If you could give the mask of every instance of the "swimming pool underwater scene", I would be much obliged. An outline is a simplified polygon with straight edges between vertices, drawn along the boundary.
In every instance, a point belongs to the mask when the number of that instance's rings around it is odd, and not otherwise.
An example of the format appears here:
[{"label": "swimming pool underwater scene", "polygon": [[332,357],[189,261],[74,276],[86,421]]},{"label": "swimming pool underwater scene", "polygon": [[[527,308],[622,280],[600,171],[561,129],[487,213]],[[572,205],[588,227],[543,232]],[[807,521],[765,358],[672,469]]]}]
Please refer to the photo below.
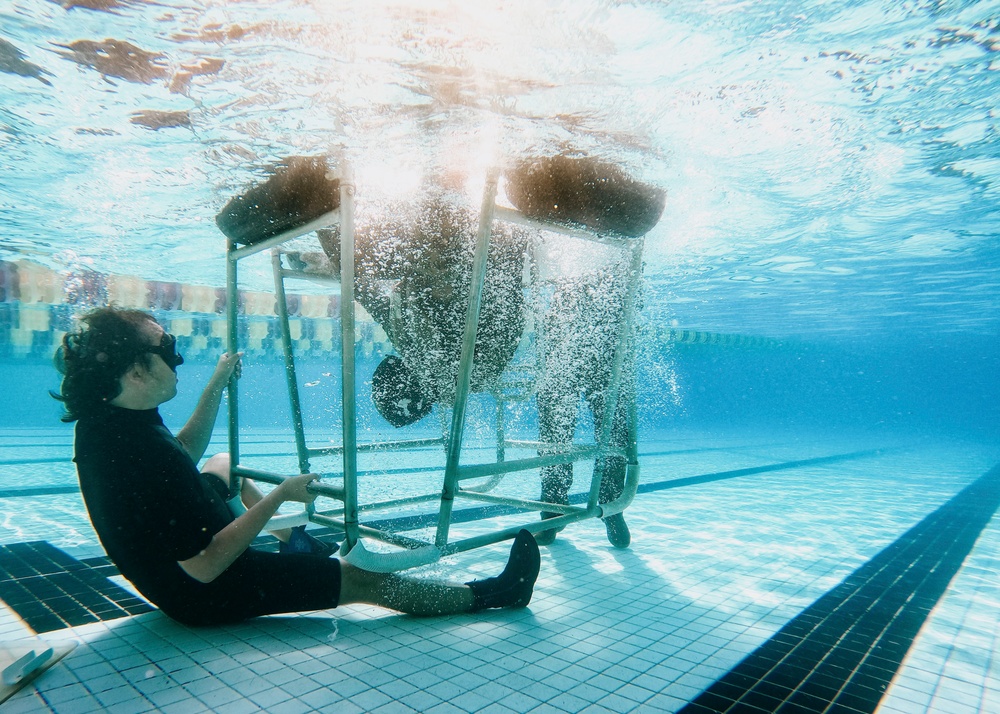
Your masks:
[{"label": "swimming pool underwater scene", "polygon": [[[8,0],[0,5],[0,565],[0,706],[5,712],[787,712],[987,714],[1000,711],[1000,82],[1000,2],[962,1],[740,2],[357,0]],[[82,499],[73,458],[73,424],[62,423],[55,349],[89,309],[109,304],[149,311],[177,340],[179,393],[159,410],[176,434],[228,346],[230,303],[243,362],[238,408],[241,464],[277,473],[299,473],[272,259],[266,250],[240,261],[238,283],[227,287],[227,239],[215,219],[231,201],[305,156],[355,184],[351,205],[357,226],[394,219],[445,186],[448,198],[477,216],[496,175],[499,218],[521,211],[512,167],[555,156],[593,165],[665,196],[661,217],[637,239],[610,232],[591,243],[584,226],[530,229],[533,263],[524,269],[525,327],[508,372],[529,386],[501,407],[486,393],[468,399],[459,462],[473,464],[526,460],[479,503],[456,500],[449,538],[474,540],[539,518],[506,502],[539,498],[539,406],[546,286],[593,279],[588,299],[600,299],[601,277],[627,244],[641,247],[641,269],[630,326],[637,431],[638,485],[625,514],[632,545],[616,549],[596,517],[571,523],[541,550],[541,570],[529,607],[424,619],[360,604],[202,628],[177,624],[144,598],[104,553]],[[357,303],[353,307],[358,489],[362,504],[401,500],[394,508],[361,507],[361,523],[433,542],[453,410],[441,404],[416,424],[396,429],[372,405],[372,375],[385,357],[400,351],[382,325]],[[344,444],[341,287],[328,281],[288,280],[285,304],[306,438],[318,448]],[[462,582],[494,574],[507,562],[508,541],[448,553],[407,573]],[[569,504],[587,502],[594,466],[578,460]],[[313,459],[309,468],[335,481],[347,467],[338,453]],[[581,397],[575,440],[592,445],[595,419]],[[226,397],[207,454],[229,450]],[[316,232],[306,231],[281,249],[322,252]],[[308,532],[328,542],[343,535],[315,521]],[[415,442],[400,451],[378,447],[399,438]],[[276,550],[275,538],[262,534],[254,547]]]}]

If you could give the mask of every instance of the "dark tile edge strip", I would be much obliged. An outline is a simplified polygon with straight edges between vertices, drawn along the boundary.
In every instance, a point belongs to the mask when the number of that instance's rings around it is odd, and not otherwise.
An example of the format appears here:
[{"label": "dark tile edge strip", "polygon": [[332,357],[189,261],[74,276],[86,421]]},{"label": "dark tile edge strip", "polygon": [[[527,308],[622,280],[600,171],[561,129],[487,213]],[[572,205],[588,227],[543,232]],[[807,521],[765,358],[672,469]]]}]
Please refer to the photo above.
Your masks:
[{"label": "dark tile edge strip", "polygon": [[727,713],[760,706],[765,711],[835,711],[873,713],[928,615],[946,590],[981,533],[1000,506],[1000,464],[969,485],[890,544],[784,626],[781,630],[680,710],[678,714]]}]

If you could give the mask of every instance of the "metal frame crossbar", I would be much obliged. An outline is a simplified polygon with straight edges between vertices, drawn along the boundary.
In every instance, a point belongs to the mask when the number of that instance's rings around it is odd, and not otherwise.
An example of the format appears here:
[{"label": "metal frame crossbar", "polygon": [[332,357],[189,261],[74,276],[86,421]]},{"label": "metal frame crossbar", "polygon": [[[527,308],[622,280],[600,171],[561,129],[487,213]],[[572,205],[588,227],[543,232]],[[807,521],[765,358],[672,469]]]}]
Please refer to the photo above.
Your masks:
[{"label": "metal frame crossbar", "polygon": [[[630,390],[628,407],[629,441],[624,450],[610,447],[612,423],[621,387],[623,367],[631,361],[634,348],[632,323],[641,271],[642,239],[611,236],[539,221],[496,203],[498,172],[489,172],[482,202],[455,398],[449,428],[443,437],[358,444],[356,399],[354,281],[354,182],[349,167],[341,169],[339,209],[296,228],[247,247],[230,240],[227,251],[228,352],[238,352],[238,262],[270,248],[287,384],[300,473],[309,473],[312,457],[341,455],[343,471],[332,480],[319,480],[310,487],[317,495],[341,502],[343,507],[319,512],[312,503],[299,514],[274,517],[267,527],[274,528],[312,522],[344,531],[341,553],[348,562],[371,571],[392,572],[431,563],[443,556],[510,539],[523,527],[535,533],[589,518],[604,517],[623,512],[635,497],[639,479],[634,390]],[[473,361],[491,234],[496,220],[621,247],[629,253],[629,280],[600,433],[594,444],[557,445],[504,438],[504,396],[498,392],[496,460],[490,463],[462,464],[462,453],[473,368]],[[280,246],[288,241],[338,223],[340,234],[340,295],[342,406],[342,442],[341,446],[308,447],[304,428],[285,290],[286,279],[318,280],[316,276],[282,266]],[[627,464],[623,493],[611,503],[598,504],[601,473],[595,469],[585,506],[573,506],[490,494],[503,475],[615,454],[625,457]],[[357,453],[397,451],[442,444],[446,453],[443,488],[438,492],[359,504]],[[459,498],[473,502],[511,507],[520,511],[559,513],[557,517],[523,523],[456,540],[450,538],[454,503]],[[437,525],[433,542],[360,523],[359,511],[370,512],[438,501]],[[249,467],[241,461],[238,387],[235,379],[228,385],[229,447],[232,466],[232,492],[239,494],[241,477],[278,485],[288,476]],[[535,448],[546,452],[536,457],[505,460],[505,448]],[[376,540],[399,547],[386,550],[369,550],[362,539]],[[485,478],[489,481],[463,485],[470,481]]]}]

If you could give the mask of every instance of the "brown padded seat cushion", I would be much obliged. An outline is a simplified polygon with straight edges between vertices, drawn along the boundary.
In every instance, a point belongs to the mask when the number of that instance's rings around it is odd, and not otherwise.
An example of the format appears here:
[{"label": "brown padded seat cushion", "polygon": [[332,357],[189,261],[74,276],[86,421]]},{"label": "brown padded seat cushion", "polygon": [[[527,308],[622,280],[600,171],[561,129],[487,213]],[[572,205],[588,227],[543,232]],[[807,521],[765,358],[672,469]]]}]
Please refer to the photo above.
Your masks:
[{"label": "brown padded seat cushion", "polygon": [[530,218],[586,227],[600,233],[610,233],[633,237],[642,236],[654,227],[662,215],[666,194],[663,190],[635,181],[616,166],[586,157],[577,158],[559,155],[523,162],[507,173],[507,197],[517,209]]}]

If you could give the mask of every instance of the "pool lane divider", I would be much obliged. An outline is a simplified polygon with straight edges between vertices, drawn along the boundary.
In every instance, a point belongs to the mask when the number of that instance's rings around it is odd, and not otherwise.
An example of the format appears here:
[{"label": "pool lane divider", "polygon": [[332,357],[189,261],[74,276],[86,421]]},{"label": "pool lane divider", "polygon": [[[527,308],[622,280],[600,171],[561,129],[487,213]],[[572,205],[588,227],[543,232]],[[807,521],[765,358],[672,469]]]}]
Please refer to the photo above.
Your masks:
[{"label": "pool lane divider", "polygon": [[[784,462],[743,469],[734,470],[683,478],[640,484],[637,493],[648,493],[768,472],[787,470],[809,466],[822,465],[883,454],[884,450],[866,450],[814,458]],[[452,523],[459,523],[475,521],[525,512],[525,509],[509,506],[491,505],[479,507],[457,509],[453,512]],[[397,531],[412,530],[431,526],[437,523],[437,513],[429,513],[411,516],[386,519],[364,523],[369,526]],[[586,493],[570,494],[568,501],[570,505],[585,503],[588,497]]]},{"label": "pool lane divider", "polygon": [[[839,462],[880,455],[886,452],[881,449],[873,449],[828,456],[797,460],[748,468],[732,470],[643,484],[638,487],[638,493],[645,493],[702,484],[739,477]],[[576,494],[583,497],[580,502],[586,500],[586,494]]]},{"label": "pool lane divider", "polygon": [[[80,491],[77,485],[52,485],[42,486],[0,489],[0,498],[11,498],[50,495],[59,495],[76,493]],[[686,479],[666,481],[639,487],[639,492],[644,492],[729,478],[761,472],[760,469],[740,470],[694,477],[692,483],[677,483]],[[377,469],[358,471],[359,476],[403,475],[439,471],[443,472],[443,466],[432,466],[389,469]],[[848,458],[854,455],[840,455],[810,460],[789,462],[776,466],[760,467],[765,471],[778,470]],[[55,458],[0,460],[0,466],[54,463],[72,463],[72,459],[67,457]],[[735,447],[717,447],[704,449],[693,449],[640,453],[640,457],[647,457],[707,451],[726,450]],[[252,454],[254,458],[295,456],[294,452],[276,452],[278,453]],[[571,497],[571,502],[583,502],[586,498],[581,495]],[[876,454],[881,452],[855,452],[862,455]],[[470,517],[466,520],[478,520],[478,518]],[[516,513],[516,509],[509,512]]]},{"label": "pool lane divider", "polygon": [[73,458],[67,457],[46,457],[44,458],[30,458],[14,459],[0,460],[0,466],[21,465],[43,464],[62,463],[71,463]]},{"label": "pool lane divider", "polygon": [[[188,359],[213,362],[224,349],[225,328],[225,288],[148,280],[137,276],[106,274],[82,267],[62,272],[21,257],[15,260],[0,260],[0,358],[35,358],[50,359],[66,331],[72,328],[72,316],[89,308],[112,303],[122,307],[156,311],[166,327],[179,338],[179,347]],[[289,294],[286,299],[291,331],[298,357],[327,360],[339,334],[340,299],[338,294]],[[282,354],[274,292],[240,289],[237,293],[243,349],[251,356],[264,355],[278,358]],[[685,345],[705,345],[728,349],[774,348],[783,344],[779,340],[751,335],[725,334],[700,330],[666,328],[652,336],[658,341]],[[355,342],[368,354],[376,349],[384,353],[392,350],[387,335],[365,311],[358,312]]]},{"label": "pool lane divider", "polygon": [[837,712],[870,714],[875,711],[924,622],[947,589],[1000,504],[1000,464],[968,486],[897,539],[785,625],[776,634],[680,710],[680,714],[730,714],[749,712]]}]

